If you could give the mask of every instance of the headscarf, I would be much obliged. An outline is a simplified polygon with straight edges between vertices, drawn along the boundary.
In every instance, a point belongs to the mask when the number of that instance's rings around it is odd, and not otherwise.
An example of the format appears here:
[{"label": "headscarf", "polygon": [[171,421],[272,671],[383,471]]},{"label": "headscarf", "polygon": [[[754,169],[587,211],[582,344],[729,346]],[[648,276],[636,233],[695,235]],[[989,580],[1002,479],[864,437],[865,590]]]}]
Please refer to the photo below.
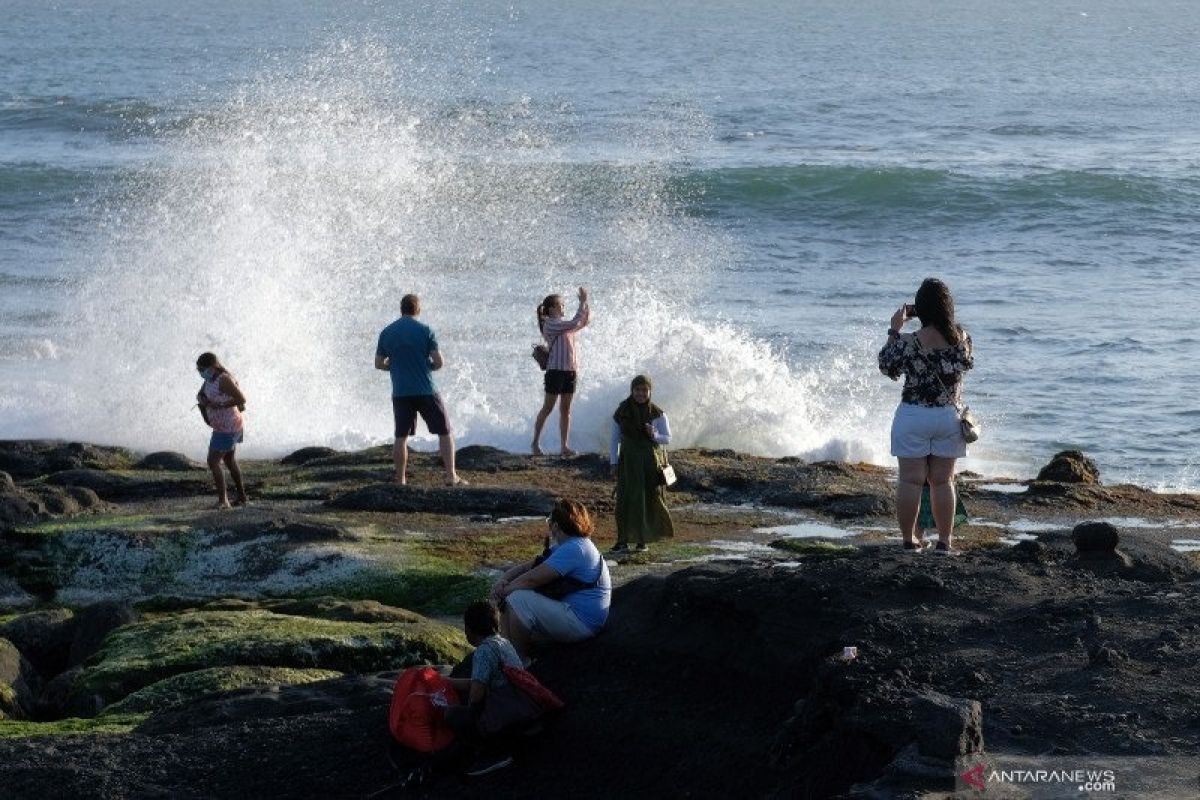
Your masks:
[{"label": "headscarf", "polygon": [[[644,404],[638,403],[633,399],[632,395],[621,402],[613,416],[614,421],[618,424],[623,436],[632,439],[649,439],[644,426],[664,414],[663,410],[649,400]],[[631,391],[638,386],[644,386],[648,389],[652,389],[652,383],[648,376],[638,375],[631,382],[630,387]]]}]

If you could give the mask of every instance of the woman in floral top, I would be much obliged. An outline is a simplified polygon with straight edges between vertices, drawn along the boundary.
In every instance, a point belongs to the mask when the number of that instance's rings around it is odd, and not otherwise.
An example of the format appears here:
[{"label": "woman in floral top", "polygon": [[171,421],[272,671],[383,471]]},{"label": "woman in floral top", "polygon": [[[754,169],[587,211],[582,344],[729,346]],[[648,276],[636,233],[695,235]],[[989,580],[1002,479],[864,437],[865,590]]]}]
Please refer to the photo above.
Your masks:
[{"label": "woman in floral top", "polygon": [[[947,285],[933,278],[924,281],[917,292],[914,304],[902,306],[892,317],[887,342],[878,356],[880,370],[895,381],[903,374],[905,379],[900,404],[894,416],[891,433],[891,452],[898,460],[897,517],[906,550],[921,550],[924,544],[918,540],[917,520],[923,486],[929,483],[931,505],[939,537],[937,552],[951,554],[953,522],[956,500],[953,476],[956,459],[967,455],[958,416],[964,373],[974,366],[971,338],[955,320],[953,299]],[[901,334],[902,326],[913,317],[919,318],[922,327],[913,334]]]}]

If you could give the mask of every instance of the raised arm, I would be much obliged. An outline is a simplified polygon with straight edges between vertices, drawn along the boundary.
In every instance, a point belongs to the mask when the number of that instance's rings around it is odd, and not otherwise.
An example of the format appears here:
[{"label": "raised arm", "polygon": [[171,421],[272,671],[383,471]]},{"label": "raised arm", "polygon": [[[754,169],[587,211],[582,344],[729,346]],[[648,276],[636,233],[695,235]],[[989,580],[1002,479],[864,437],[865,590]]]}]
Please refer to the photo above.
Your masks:
[{"label": "raised arm", "polygon": [[590,322],[590,305],[587,290],[580,286],[579,293],[579,306],[575,315],[570,320],[560,319],[545,319],[543,333],[552,333],[559,334],[580,330]]}]

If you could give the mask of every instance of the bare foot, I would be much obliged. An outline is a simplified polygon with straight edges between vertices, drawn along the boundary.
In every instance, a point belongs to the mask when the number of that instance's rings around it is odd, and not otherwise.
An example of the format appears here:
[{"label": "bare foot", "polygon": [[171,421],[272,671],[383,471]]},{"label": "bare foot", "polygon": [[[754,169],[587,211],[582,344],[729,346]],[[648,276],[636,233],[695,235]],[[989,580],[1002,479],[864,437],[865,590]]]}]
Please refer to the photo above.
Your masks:
[{"label": "bare foot", "polygon": [[226,499],[222,500],[219,500],[216,506],[218,510],[226,510],[231,509],[231,503]]},{"label": "bare foot", "polygon": [[531,451],[532,455],[537,456],[544,455],[539,443],[533,443],[531,446]]},{"label": "bare foot", "polygon": [[394,478],[394,482],[398,485],[402,486],[407,485],[406,476],[402,475],[395,475]]},{"label": "bare foot", "polygon": [[564,458],[571,458],[577,456],[577,452],[572,449],[568,447],[563,447],[561,451],[561,456]]},{"label": "bare foot", "polygon": [[247,506],[249,502],[247,495],[241,495],[233,501],[232,505],[238,507]]},{"label": "bare foot", "polygon": [[456,475],[452,481],[447,481],[446,485],[451,487],[456,486],[466,486],[470,485],[468,481],[459,476]]}]

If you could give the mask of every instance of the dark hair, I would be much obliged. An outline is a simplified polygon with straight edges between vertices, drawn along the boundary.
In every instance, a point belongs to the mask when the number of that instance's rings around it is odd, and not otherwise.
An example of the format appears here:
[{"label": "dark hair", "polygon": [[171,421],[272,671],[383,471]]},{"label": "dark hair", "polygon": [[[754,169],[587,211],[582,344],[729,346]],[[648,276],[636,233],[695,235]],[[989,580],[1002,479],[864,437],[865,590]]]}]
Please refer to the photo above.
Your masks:
[{"label": "dark hair", "polygon": [[951,347],[958,345],[962,337],[962,331],[955,319],[954,301],[947,285],[939,279],[927,278],[920,286],[915,297],[915,305],[916,313],[923,326],[931,326],[938,330]]},{"label": "dark hair", "polygon": [[469,604],[464,613],[464,627],[467,632],[479,637],[484,638],[497,634],[500,628],[499,613],[495,605],[488,601],[477,601]]},{"label": "dark hair", "polygon": [[419,297],[415,294],[406,294],[401,301],[401,310],[403,315],[412,316],[419,314],[420,310],[420,304]]},{"label": "dark hair", "polygon": [[544,330],[544,324],[545,320],[549,315],[549,308],[557,303],[561,303],[561,296],[556,294],[552,294],[545,297],[541,304],[537,308],[537,319],[539,331]]},{"label": "dark hair", "polygon": [[643,374],[639,374],[632,379],[630,386],[631,391],[639,386],[643,386],[652,391],[652,382],[648,375]]},{"label": "dark hair", "polygon": [[568,536],[585,538],[590,537],[594,529],[593,522],[587,509],[582,503],[573,500],[559,499],[550,513],[550,520],[559,527],[562,532]]},{"label": "dark hair", "polygon": [[197,358],[196,365],[198,369],[203,369],[214,368],[218,371],[223,371],[224,369],[215,354],[211,352],[204,352]]}]

